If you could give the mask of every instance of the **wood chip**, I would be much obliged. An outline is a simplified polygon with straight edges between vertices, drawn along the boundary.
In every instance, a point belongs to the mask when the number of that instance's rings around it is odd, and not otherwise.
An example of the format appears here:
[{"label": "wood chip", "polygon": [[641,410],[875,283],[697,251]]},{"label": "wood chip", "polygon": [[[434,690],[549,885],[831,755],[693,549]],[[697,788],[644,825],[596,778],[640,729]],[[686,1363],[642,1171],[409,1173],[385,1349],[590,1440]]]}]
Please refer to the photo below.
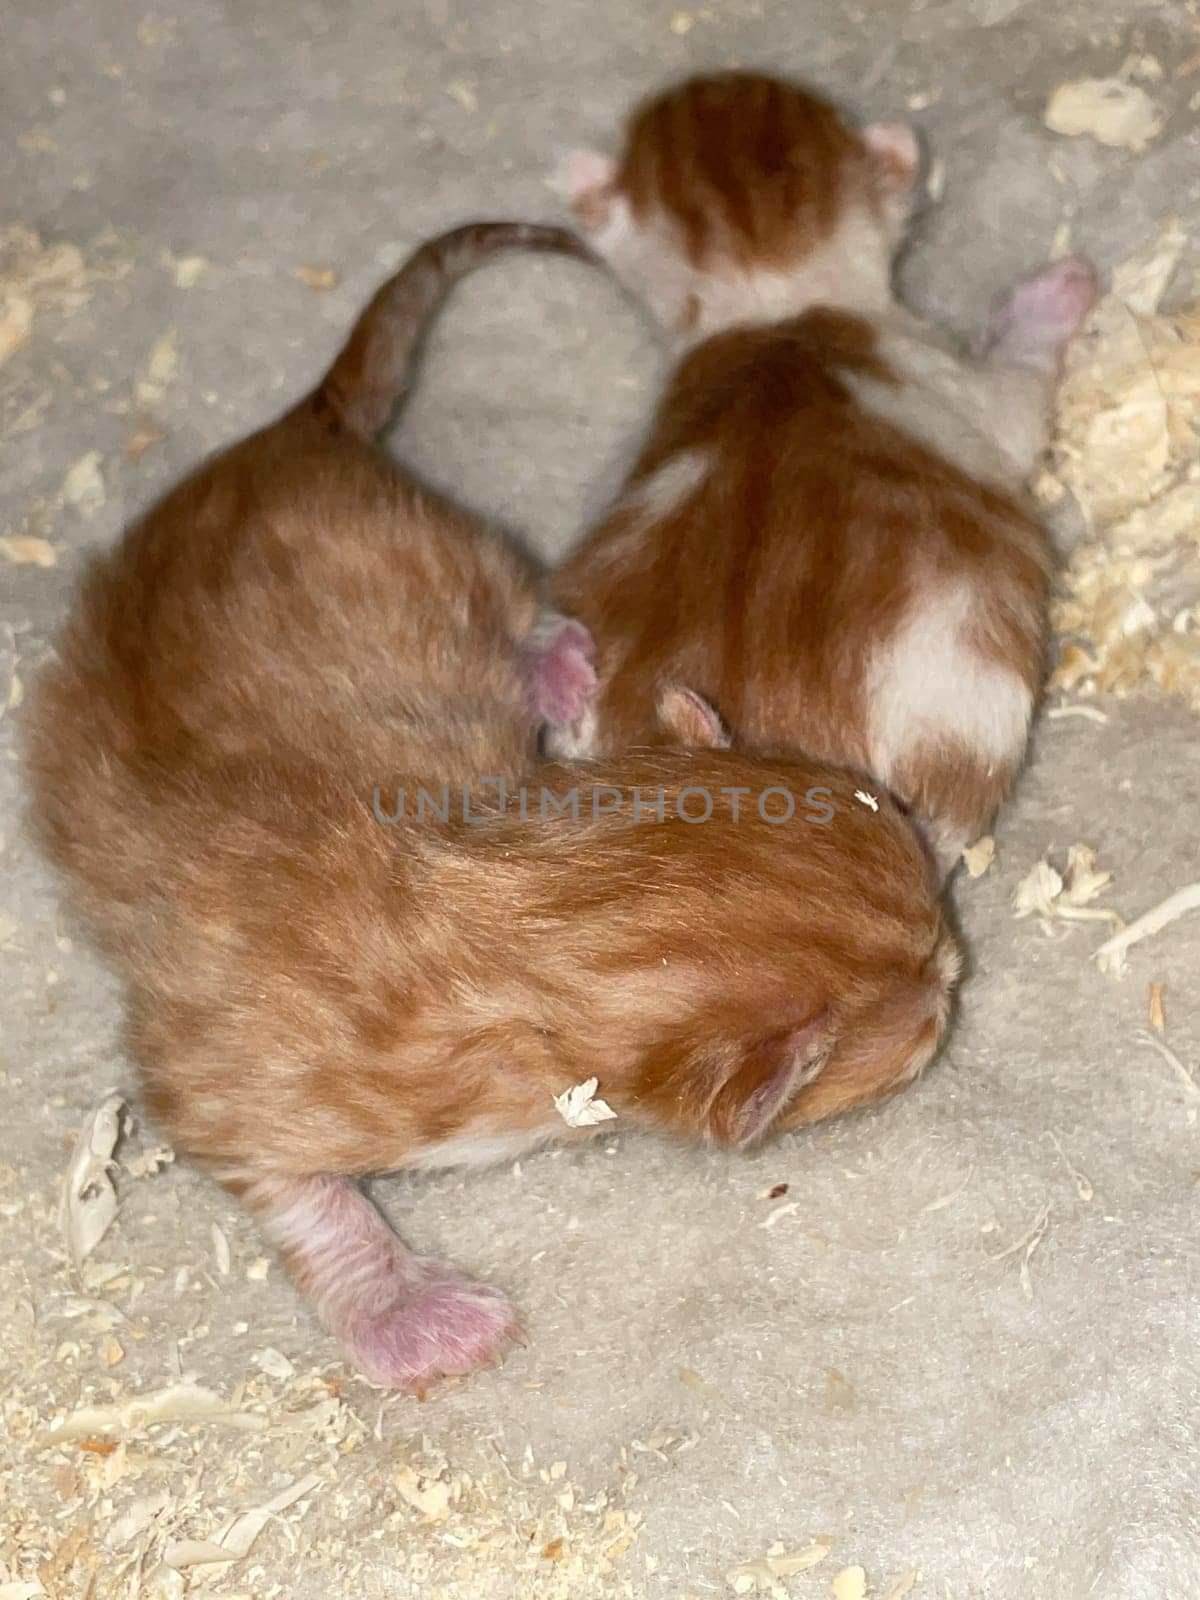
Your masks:
[{"label": "wood chip", "polygon": [[215,1392],[200,1385],[181,1383],[102,1405],[84,1406],[56,1421],[36,1435],[34,1442],[38,1448],[48,1448],[66,1439],[85,1438],[108,1434],[138,1432],[162,1422],[210,1422],[231,1426],[241,1431],[260,1432],[268,1426],[267,1418],[234,1407]]},{"label": "wood chip", "polygon": [[151,422],[142,426],[131,438],[126,448],[126,455],[131,464],[138,465],[145,451],[166,438],[165,432],[155,424]]},{"label": "wood chip", "polygon": [[1168,315],[1159,307],[1189,245],[1178,218],[1168,217],[1152,240],[1114,270],[1112,288],[1093,309],[1082,337],[1069,345],[1057,397],[1053,450],[1054,470],[1075,496],[1089,535],[1073,552],[1051,611],[1055,627],[1064,640],[1051,685],[1068,690],[1078,685],[1119,696],[1148,688],[1184,696],[1200,710],[1200,629],[1191,622],[1200,606],[1200,566],[1194,558],[1200,539],[1200,485],[1193,470],[1200,444],[1200,302]]},{"label": "wood chip", "polygon": [[1060,874],[1045,858],[1035,864],[1017,886],[1013,899],[1013,914],[1019,919],[1035,915],[1046,923],[1055,919],[1070,921],[1107,921],[1119,927],[1122,920],[1116,912],[1106,908],[1093,907],[1090,903],[1102,893],[1111,881],[1112,872],[1096,870],[1096,852],[1089,846],[1078,844],[1069,847],[1066,874]]},{"label": "wood chip", "polygon": [[166,252],[162,259],[162,264],[172,275],[176,287],[186,290],[192,288],[209,268],[211,264],[207,259],[199,255],[177,258]]},{"label": "wood chip", "polygon": [[143,404],[150,405],[162,399],[166,386],[176,375],[178,364],[178,331],[171,326],[156,340],[148,355],[144,376],[137,384],[136,391],[138,398]]},{"label": "wood chip", "polygon": [[1045,123],[1050,130],[1068,137],[1088,135],[1107,147],[1142,151],[1161,133],[1165,119],[1162,111],[1145,90],[1119,77],[1079,80],[1059,85],[1052,95],[1046,108]]},{"label": "wood chip", "polygon": [[439,1522],[448,1515],[451,1496],[451,1484],[441,1476],[424,1476],[407,1463],[398,1467],[395,1481],[397,1490],[403,1500],[423,1516],[426,1522]]},{"label": "wood chip", "polygon": [[228,1240],[222,1229],[214,1222],[211,1226],[210,1233],[213,1249],[215,1263],[220,1276],[228,1276],[231,1269],[231,1258]]},{"label": "wood chip", "polygon": [[245,1558],[270,1520],[322,1487],[323,1481],[319,1475],[310,1474],[285,1488],[260,1505],[230,1518],[220,1528],[211,1541],[181,1541],[168,1545],[163,1558],[166,1566],[179,1570],[191,1567],[236,1562]]},{"label": "wood chip", "polygon": [[1148,1018],[1149,1026],[1156,1032],[1161,1034],[1165,1031],[1166,1023],[1164,998],[1165,994],[1165,984],[1161,981],[1152,981],[1149,986],[1148,1005]]},{"label": "wood chip", "polygon": [[78,510],[83,516],[90,518],[106,502],[107,494],[101,470],[102,457],[99,451],[92,450],[81,457],[73,464],[64,477],[61,494],[64,503]]},{"label": "wood chip", "polygon": [[554,1097],[554,1106],[568,1127],[579,1128],[595,1125],[605,1121],[615,1119],[617,1114],[604,1100],[596,1098],[599,1079],[593,1077]]},{"label": "wood chip", "polygon": [[762,1557],[743,1563],[726,1574],[726,1580],[736,1595],[767,1593],[774,1600],[788,1600],[788,1592],[779,1580],[813,1568],[828,1557],[833,1540],[824,1536],[800,1550],[791,1554],[785,1553],[782,1547]]},{"label": "wood chip", "polygon": [[992,836],[984,836],[961,852],[969,876],[974,880],[985,874],[994,862],[996,850],[995,841]]},{"label": "wood chip", "polygon": [[28,536],[15,536],[11,537],[0,537],[0,552],[13,564],[29,564],[47,568],[56,565],[58,557],[57,549],[43,538]]},{"label": "wood chip", "polygon": [[866,1576],[864,1568],[858,1564],[843,1569],[832,1579],[832,1591],[834,1600],[866,1600]]},{"label": "wood chip", "polygon": [[335,269],[325,266],[301,265],[294,270],[294,276],[301,283],[312,290],[320,292],[331,290],[339,281]]},{"label": "wood chip", "polygon": [[115,1148],[120,1137],[127,1111],[123,1097],[115,1092],[106,1096],[89,1114],[78,1138],[64,1177],[60,1207],[60,1221],[72,1261],[77,1271],[107,1232],[116,1214],[118,1203],[117,1192],[110,1175]]}]

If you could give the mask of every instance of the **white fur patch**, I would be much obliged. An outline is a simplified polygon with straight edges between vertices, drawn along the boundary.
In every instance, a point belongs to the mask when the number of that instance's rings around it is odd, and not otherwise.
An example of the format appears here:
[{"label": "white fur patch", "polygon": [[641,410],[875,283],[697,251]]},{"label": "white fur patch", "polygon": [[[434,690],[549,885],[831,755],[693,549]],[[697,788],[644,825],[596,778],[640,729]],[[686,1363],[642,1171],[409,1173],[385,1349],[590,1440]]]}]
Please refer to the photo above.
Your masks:
[{"label": "white fur patch", "polygon": [[623,501],[623,508],[639,511],[647,524],[664,519],[688,501],[701,487],[709,475],[711,464],[708,452],[697,449],[683,451],[667,460],[648,477],[631,487]]},{"label": "white fur patch", "polygon": [[719,330],[742,323],[770,323],[801,314],[812,307],[824,305],[875,318],[883,315],[892,303],[890,284],[891,241],[884,234],[876,218],[863,209],[842,217],[832,235],[786,271],[716,272],[697,277],[695,289],[700,309],[696,325],[686,337],[695,343]]},{"label": "white fur patch", "polygon": [[1031,691],[1015,672],[982,658],[966,638],[978,600],[972,584],[962,580],[926,593],[914,604],[894,635],[874,651],[868,670],[866,687],[872,770],[889,782],[900,765],[922,745],[944,739],[959,742],[991,769],[1018,761],[1025,746],[1032,707]]},{"label": "white fur patch", "polygon": [[554,1122],[539,1128],[493,1132],[483,1128],[461,1132],[436,1144],[422,1147],[406,1155],[402,1163],[403,1169],[434,1170],[456,1167],[485,1167],[510,1161],[559,1137],[565,1129],[556,1116]]},{"label": "white fur patch", "polygon": [[902,382],[891,384],[858,374],[843,373],[844,382],[865,410],[898,427],[949,462],[977,479],[1014,487],[1031,471],[1036,454],[1045,442],[1047,393],[1045,376],[1026,368],[1003,368],[964,360],[941,342],[938,335],[901,311],[883,327],[877,352]]},{"label": "white fur patch", "polygon": [[594,707],[589,707],[575,724],[565,725],[547,724],[543,735],[545,752],[548,757],[558,760],[584,760],[594,755],[597,747],[597,719]]}]

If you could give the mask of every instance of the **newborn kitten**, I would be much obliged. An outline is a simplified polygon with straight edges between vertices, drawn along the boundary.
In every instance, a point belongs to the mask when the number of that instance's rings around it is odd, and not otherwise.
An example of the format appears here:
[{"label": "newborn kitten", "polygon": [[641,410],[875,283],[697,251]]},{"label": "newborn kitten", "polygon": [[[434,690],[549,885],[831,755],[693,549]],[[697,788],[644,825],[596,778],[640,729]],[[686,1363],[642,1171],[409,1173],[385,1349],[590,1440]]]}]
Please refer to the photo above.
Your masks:
[{"label": "newborn kitten", "polygon": [[553,1099],[592,1074],[623,1124],[738,1144],[893,1093],[923,1069],[944,1027],[956,960],[913,830],[885,797],[866,807],[851,774],[810,762],[766,762],[732,753],[705,702],[672,686],[658,708],[674,741],[714,748],[637,754],[593,766],[537,768],[532,758],[537,709],[546,699],[577,719],[591,690],[582,629],[539,621],[535,577],[511,546],[411,480],[370,444],[403,387],[418,328],[450,282],[492,248],[573,249],[559,231],[482,225],[427,244],[371,304],[324,383],[287,416],[203,466],[95,562],[30,705],[28,739],[37,831],[127,990],[128,1040],[151,1110],[175,1144],[250,1208],[356,1367],[379,1384],[411,1387],[491,1361],[515,1321],[506,1298],[406,1249],[355,1181],[369,1172],[501,1160],[556,1137],[586,1137],[564,1125]]},{"label": "newborn kitten", "polygon": [[1015,290],[993,319],[987,355],[968,360],[894,301],[890,269],[909,211],[919,152],[911,129],[882,122],[857,131],[818,96],[766,75],[731,73],[693,80],[652,100],[633,115],[619,159],[578,152],[565,166],[573,208],[591,244],[683,349],[626,488],[556,577],[557,600],[590,627],[599,649],[600,692],[582,725],[552,738],[559,753],[606,753],[662,738],[653,718],[656,683],[679,678],[708,698],[748,747],[797,749],[871,770],[924,825],[945,871],[986,824],[1021,763],[1042,669],[1050,554],[1021,486],[1045,441],[1048,406],[1062,351],[1094,299],[1092,270],[1076,257],[1044,268]]}]

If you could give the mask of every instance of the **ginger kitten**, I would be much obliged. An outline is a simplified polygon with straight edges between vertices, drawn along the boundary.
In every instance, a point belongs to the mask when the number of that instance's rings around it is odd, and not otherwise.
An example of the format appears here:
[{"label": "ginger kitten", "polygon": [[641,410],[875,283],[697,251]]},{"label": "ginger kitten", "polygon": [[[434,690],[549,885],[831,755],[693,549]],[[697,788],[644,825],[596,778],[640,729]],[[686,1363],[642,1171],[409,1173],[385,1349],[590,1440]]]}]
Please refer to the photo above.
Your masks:
[{"label": "ginger kitten", "polygon": [[628,483],[555,578],[558,602],[590,628],[598,646],[599,693],[583,723],[553,736],[557,751],[605,754],[665,737],[654,721],[655,685],[679,679],[708,699],[749,748],[796,750],[870,770],[922,824],[945,872],[986,825],[1021,763],[1041,679],[1050,552],[1021,486],[1045,440],[1048,406],[1062,350],[1094,299],[1092,269],[1076,258],[1050,265],[1016,288],[994,317],[986,355],[969,360],[895,301],[890,273],[911,204],[919,152],[912,130],[887,122],[856,129],[818,95],[762,74],[730,73],[691,80],[636,110],[616,161],[586,151],[567,159],[564,180],[586,238],[677,343],[681,352]]}]

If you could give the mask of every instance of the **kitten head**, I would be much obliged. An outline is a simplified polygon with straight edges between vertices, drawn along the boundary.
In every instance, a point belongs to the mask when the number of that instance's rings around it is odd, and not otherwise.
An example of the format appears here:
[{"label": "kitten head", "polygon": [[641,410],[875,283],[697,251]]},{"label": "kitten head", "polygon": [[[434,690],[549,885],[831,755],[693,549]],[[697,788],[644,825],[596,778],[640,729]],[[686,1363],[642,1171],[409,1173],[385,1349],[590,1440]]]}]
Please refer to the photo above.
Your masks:
[{"label": "kitten head", "polygon": [[736,323],[779,320],[822,302],[869,314],[885,311],[890,300],[890,264],[908,218],[919,153],[913,130],[901,124],[878,123],[856,131],[828,101],[784,81],[756,73],[730,72],[691,80],[646,102],[632,116],[618,160],[590,151],[573,152],[560,170],[562,188],[589,243],[665,327],[694,339]]}]

